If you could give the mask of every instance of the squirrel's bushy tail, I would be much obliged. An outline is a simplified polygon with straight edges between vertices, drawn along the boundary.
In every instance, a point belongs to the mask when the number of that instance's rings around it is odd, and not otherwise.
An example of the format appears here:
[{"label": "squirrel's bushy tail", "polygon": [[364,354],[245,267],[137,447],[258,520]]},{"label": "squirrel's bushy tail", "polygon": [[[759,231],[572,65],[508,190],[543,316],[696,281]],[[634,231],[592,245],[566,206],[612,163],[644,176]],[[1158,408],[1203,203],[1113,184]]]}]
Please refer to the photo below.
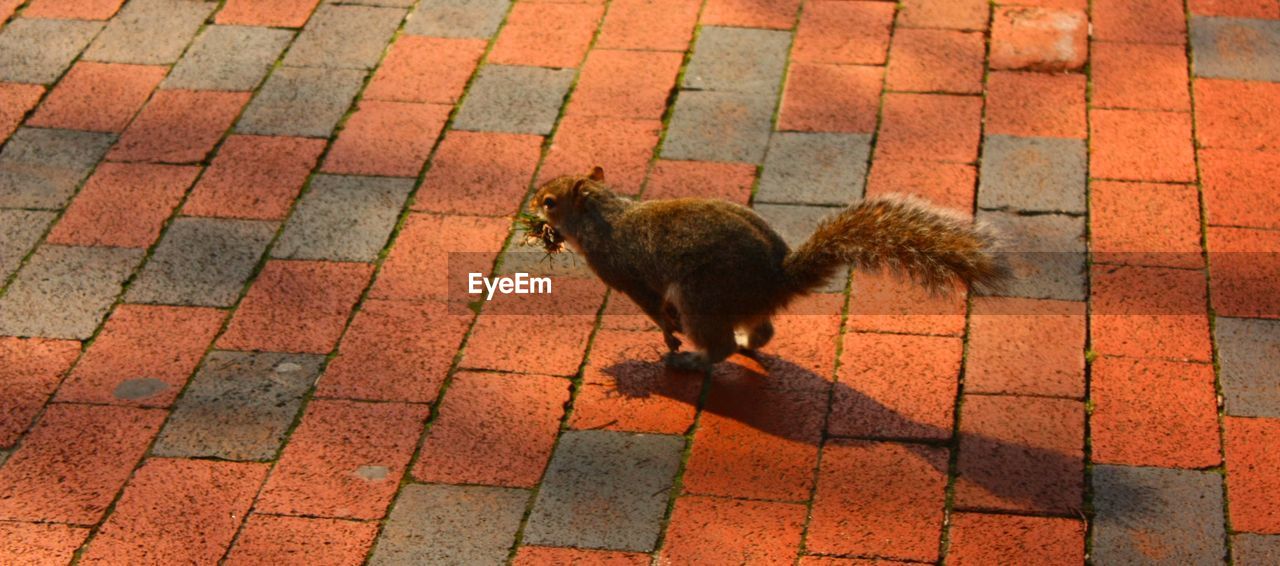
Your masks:
[{"label": "squirrel's bushy tail", "polygon": [[996,236],[989,229],[910,197],[893,196],[875,198],[853,205],[821,223],[810,238],[786,257],[783,267],[796,292],[808,291],[827,282],[841,266],[851,264],[858,268],[872,270],[884,269],[905,275],[934,292],[945,290],[958,281],[980,290],[998,289],[1010,275],[1009,267],[994,254]]}]

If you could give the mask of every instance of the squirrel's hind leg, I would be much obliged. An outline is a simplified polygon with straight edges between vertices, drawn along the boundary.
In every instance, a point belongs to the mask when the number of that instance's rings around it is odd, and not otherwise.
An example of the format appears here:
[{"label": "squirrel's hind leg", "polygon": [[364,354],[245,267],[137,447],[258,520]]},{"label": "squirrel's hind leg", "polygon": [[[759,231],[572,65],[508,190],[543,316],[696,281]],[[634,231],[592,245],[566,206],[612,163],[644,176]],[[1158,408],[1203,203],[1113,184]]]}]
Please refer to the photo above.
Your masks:
[{"label": "squirrel's hind leg", "polygon": [[768,344],[774,336],[774,328],[770,320],[766,318],[762,321],[739,331],[735,336],[738,344],[742,350],[751,351],[757,350]]},{"label": "squirrel's hind leg", "polygon": [[679,369],[698,371],[707,371],[714,364],[726,359],[736,351],[738,346],[735,339],[734,324],[723,317],[709,316],[686,316],[682,320],[683,331],[697,350],[690,352],[671,352],[663,358],[669,366]]}]

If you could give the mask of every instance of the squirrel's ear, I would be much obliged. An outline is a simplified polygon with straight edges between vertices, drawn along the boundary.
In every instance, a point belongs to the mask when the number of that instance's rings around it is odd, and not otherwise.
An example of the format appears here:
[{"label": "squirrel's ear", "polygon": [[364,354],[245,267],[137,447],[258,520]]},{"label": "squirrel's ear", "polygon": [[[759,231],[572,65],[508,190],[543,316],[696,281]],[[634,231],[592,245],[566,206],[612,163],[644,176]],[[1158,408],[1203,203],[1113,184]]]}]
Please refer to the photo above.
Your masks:
[{"label": "squirrel's ear", "polygon": [[571,193],[575,198],[587,195],[586,186],[586,179],[579,179],[572,185]]},{"label": "squirrel's ear", "polygon": [[593,181],[598,182],[604,182],[604,172],[601,166],[595,166],[592,171],[588,178]]}]

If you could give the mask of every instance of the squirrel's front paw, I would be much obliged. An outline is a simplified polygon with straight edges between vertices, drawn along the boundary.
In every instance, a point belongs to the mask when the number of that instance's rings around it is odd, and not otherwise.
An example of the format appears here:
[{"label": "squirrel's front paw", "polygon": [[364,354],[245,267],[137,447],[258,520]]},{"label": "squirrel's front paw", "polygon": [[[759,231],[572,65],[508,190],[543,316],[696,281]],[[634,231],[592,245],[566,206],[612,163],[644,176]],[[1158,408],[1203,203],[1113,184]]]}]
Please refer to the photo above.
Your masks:
[{"label": "squirrel's front paw", "polygon": [[701,353],[693,352],[669,352],[663,356],[663,360],[667,367],[677,370],[695,372],[705,372],[710,369],[710,365],[707,359]]}]

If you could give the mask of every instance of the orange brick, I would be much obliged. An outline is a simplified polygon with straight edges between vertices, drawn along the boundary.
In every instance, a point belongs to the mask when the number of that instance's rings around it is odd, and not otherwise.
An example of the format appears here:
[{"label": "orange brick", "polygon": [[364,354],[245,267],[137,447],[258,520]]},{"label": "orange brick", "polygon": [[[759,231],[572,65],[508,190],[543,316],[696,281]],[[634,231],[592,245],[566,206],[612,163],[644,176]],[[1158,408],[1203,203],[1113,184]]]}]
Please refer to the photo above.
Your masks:
[{"label": "orange brick", "polygon": [[691,197],[713,198],[733,202],[744,205],[748,203],[755,179],[756,167],[749,164],[658,160],[654,165],[645,188],[645,197],[651,199]]},{"label": "orange brick", "polygon": [[567,68],[577,67],[585,55],[603,12],[602,6],[577,4],[517,3],[510,12],[488,59],[489,63]]},{"label": "orange brick", "polygon": [[858,271],[853,276],[848,324],[850,329],[868,331],[959,336],[964,333],[965,319],[965,292],[957,291],[943,295],[935,294],[902,277],[885,272]]},{"label": "orange brick", "polygon": [[966,217],[972,216],[977,175],[976,170],[972,165],[918,161],[899,159],[874,159],[866,188],[867,197],[903,194],[920,197],[939,206],[950,209]]},{"label": "orange brick", "polygon": [[199,167],[147,164],[104,163],[100,165],[47,237],[50,243],[73,245],[147,248],[158,238],[163,224],[178,204],[199,173]]},{"label": "orange brick", "polygon": [[1273,448],[1280,440],[1280,420],[1227,417],[1225,421],[1225,438],[1227,489],[1231,497],[1230,516],[1232,528],[1239,531],[1270,534],[1280,534],[1280,455]]},{"label": "orange brick", "polygon": [[960,421],[960,439],[955,486],[955,506],[960,509],[998,510],[1045,514],[1079,514],[1083,503],[1084,460],[1083,455],[1085,413],[1083,403],[1074,400],[1027,397],[966,395]]},{"label": "orange brick", "polygon": [[[71,563],[75,553],[88,536],[90,529],[50,523],[2,522],[0,526],[0,539],[6,542],[0,549],[0,562],[11,564],[67,564]],[[4,15],[0,9],[0,16]]]},{"label": "orange brick", "polygon": [[433,483],[474,484],[532,488],[540,481],[557,436],[565,405],[569,400],[570,381],[562,378],[528,375],[461,372],[455,376],[423,445],[413,473],[418,480]]},{"label": "orange brick", "polygon": [[942,526],[948,456],[946,449],[937,447],[864,441],[834,441],[825,445],[806,540],[806,549],[813,553],[865,555],[923,561],[937,561]]},{"label": "orange brick", "polygon": [[374,101],[365,101],[348,120],[330,149],[322,170],[333,173],[409,177],[417,177],[426,161],[449,115],[451,107],[446,105]]},{"label": "orange brick", "polygon": [[958,338],[879,334],[850,333],[845,336],[839,374],[827,427],[830,435],[866,438],[945,440],[951,437],[963,344]]},{"label": "orange brick", "polygon": [[794,25],[796,16],[801,0],[708,0],[702,13],[700,23],[704,25],[717,25],[777,29],[789,29]]},{"label": "orange brick", "polygon": [[404,35],[397,40],[385,57],[363,95],[363,100],[380,100],[406,102],[427,102],[452,104],[457,102],[488,43],[479,39],[451,39]]},{"label": "orange brick", "polygon": [[183,208],[183,214],[195,216],[208,216],[271,220],[285,218],[326,144],[325,140],[302,138],[233,135],[227,138],[212,163],[191,193]]},{"label": "orange brick", "polygon": [[119,407],[65,404],[52,404],[28,434],[21,446],[0,469],[0,520],[55,522],[90,526],[98,523],[146,450],[165,419],[166,413],[160,410]]},{"label": "orange brick", "polygon": [[981,128],[982,99],[978,97],[924,94],[890,93],[885,95],[881,130],[876,149],[876,158],[911,159],[925,159],[973,164],[977,159]]},{"label": "orange brick", "polygon": [[331,400],[314,400],[308,405],[298,426],[267,481],[255,506],[256,511],[264,513],[373,520],[384,516],[408,463],[429,412],[427,406],[398,403],[367,403]]},{"label": "orange brick", "polygon": [[660,361],[660,355],[666,351],[660,332],[633,332],[602,330],[595,337],[583,378],[583,383],[575,400],[570,427],[576,429],[602,429],[665,434],[685,434],[693,424],[698,400],[704,380],[701,375],[669,369]]},{"label": "orange brick", "polygon": [[803,502],[811,491],[821,435],[822,419],[828,399],[829,382],[781,358],[766,357],[763,364],[742,356],[736,356],[714,368],[711,390],[694,439],[684,478],[684,488],[687,493]]},{"label": "orange brick", "polygon": [[952,0],[944,2],[933,0],[903,0],[900,18],[900,26],[914,28],[934,28],[976,30],[986,30],[988,23],[989,3],[984,0]]},{"label": "orange brick", "polygon": [[790,131],[870,133],[875,131],[883,80],[883,68],[876,67],[802,63],[797,62],[790,65],[777,126],[779,130]]},{"label": "orange brick", "polygon": [[1184,468],[1204,468],[1220,464],[1216,395],[1213,368],[1207,364],[1102,357],[1092,364],[1091,397],[1095,405],[1090,419],[1091,429],[1092,460],[1101,463]]},{"label": "orange brick", "polygon": [[[478,318],[468,342],[461,367],[566,376],[575,374],[581,365],[588,337],[594,327],[595,315],[603,301],[604,286],[595,279],[581,279],[562,277],[554,280],[554,293],[547,295],[524,295],[507,304],[514,312],[526,314],[507,314],[499,310],[488,309]],[[547,328],[557,328],[554,334],[540,331]],[[513,341],[512,336],[521,336],[521,340]]]},{"label": "orange brick", "polygon": [[0,83],[0,143],[6,140],[22,121],[24,117],[36,104],[44,93],[44,87],[37,85],[33,85],[13,83]]},{"label": "orange brick", "polygon": [[1112,41],[1173,44],[1182,45],[1186,40],[1186,18],[1182,0],[1096,0],[1092,7],[1092,18],[1095,38],[1104,41]]},{"label": "orange brick", "polygon": [[979,33],[948,30],[905,29],[898,31],[894,39],[887,77],[887,88],[896,91],[943,92],[971,94],[981,93],[983,88],[984,60],[986,50],[984,37]]},{"label": "orange brick", "polygon": [[509,232],[511,224],[508,218],[486,218],[451,216],[442,217],[423,214],[411,214],[405,222],[389,255],[385,260],[370,294],[372,298],[407,300],[443,299],[449,297],[451,290],[461,292],[465,287],[449,287],[451,272],[458,272],[449,268],[451,260],[462,264],[491,267]]},{"label": "orange brick", "polygon": [[[793,62],[818,63],[883,65],[886,60],[894,9],[892,4],[876,2],[852,2],[825,0],[815,0],[807,4],[798,26],[792,53]],[[706,10],[711,11],[717,0],[711,0]],[[707,18],[704,12],[704,24]]]},{"label": "orange brick", "polygon": [[1210,227],[1208,231],[1208,249],[1210,253],[1210,271],[1213,288],[1213,306],[1217,316],[1280,318],[1280,297],[1274,293],[1275,282],[1280,278],[1280,233],[1272,231],[1238,228]]},{"label": "orange brick", "polygon": [[1091,274],[1091,348],[1102,354],[1146,358],[1163,358],[1207,362],[1211,359],[1208,318],[1206,312],[1205,280],[1203,272],[1151,267],[1106,266],[1095,264]]},{"label": "orange brick", "polygon": [[1052,74],[1025,72],[992,71],[988,76],[985,132],[989,134],[1002,134],[1024,136],[1077,138],[1086,138],[1085,76],[1076,74]]},{"label": "orange brick", "polygon": [[1191,110],[1186,52],[1183,47],[1172,45],[1108,43],[1096,41],[1092,47],[1091,77],[1093,82],[1092,103],[1095,107],[1179,111],[1186,112]]},{"label": "orange brick", "polygon": [[327,367],[323,379],[317,384],[316,395],[320,397],[429,403],[434,401],[473,317],[469,311],[464,314],[450,312],[445,303],[437,302],[412,303],[371,299],[363,305],[344,335],[338,354]]},{"label": "orange brick", "polygon": [[1085,561],[1085,525],[1078,520],[1061,518],[1026,517],[969,513],[956,513],[952,519],[947,563],[963,566],[1004,563],[1032,563],[1047,566],[1065,566],[1081,564]]},{"label": "orange brick", "polygon": [[377,535],[377,524],[343,520],[251,514],[247,520],[224,564],[231,566],[254,566],[264,564],[362,564]]},{"label": "orange brick", "polygon": [[224,132],[231,126],[250,97],[249,93],[173,90],[157,92],[130,125],[107,155],[108,159],[116,161],[143,161],[173,163],[190,163],[202,161],[222,137]]},{"label": "orange brick", "polygon": [[798,552],[807,510],[804,505],[759,501],[748,501],[702,497],[681,497],[676,501],[658,561],[663,564],[783,564],[793,562]]},{"label": "orange brick", "polygon": [[269,464],[176,459],[150,459],[139,469],[122,495],[112,514],[99,530],[80,561],[86,564],[105,564],[140,563],[144,561],[206,563],[218,561],[229,547],[267,474]]},{"label": "orange brick", "polygon": [[974,299],[969,331],[969,347],[965,373],[966,390],[970,392],[1057,396],[1083,399],[1085,382],[1085,307],[1083,303],[1062,301],[991,297]]},{"label": "orange brick", "polygon": [[134,305],[122,305],[116,309],[68,379],[59,389],[57,397],[59,401],[168,407],[174,401],[219,331],[226,312],[218,309],[204,308]]},{"label": "orange brick", "polygon": [[1200,152],[1203,190],[1208,224],[1280,229],[1280,217],[1274,213],[1280,205],[1280,153],[1224,149],[1205,149]]},{"label": "orange brick", "polygon": [[28,124],[43,127],[106,132],[121,132],[159,84],[168,70],[164,67],[151,66],[107,64],[83,61],[75,65],[52,91]]},{"label": "orange brick", "polygon": [[438,148],[413,205],[413,210],[452,214],[468,214],[492,216],[504,216],[514,213],[528,189],[540,158],[543,138],[539,136],[484,132],[471,132],[454,130],[449,132]]},{"label": "orange brick", "polygon": [[639,192],[658,141],[662,125],[660,121],[613,118],[603,118],[569,115],[562,119],[548,154],[539,173],[539,184],[560,175],[586,175],[596,166],[603,167],[607,184],[616,191],[627,194],[635,194]]},{"label": "orange brick", "polygon": [[215,23],[298,28],[304,25],[320,0],[274,0],[270,2],[263,2],[259,0],[228,0],[215,18]]},{"label": "orange brick", "polygon": [[1280,114],[1274,111],[1280,104],[1280,84],[1210,79],[1197,79],[1194,86],[1196,101],[1196,134],[1201,146],[1273,151],[1280,150]]},{"label": "orange brick", "polygon": [[1019,7],[1003,6],[996,9],[992,26],[989,64],[992,69],[1021,69],[1050,72],[1081,69],[1088,57],[1089,23],[1088,16],[1083,9],[1055,9],[1035,7]]},{"label": "orange brick", "polygon": [[526,546],[520,548],[515,557],[513,564],[517,566],[647,566],[651,561],[651,557],[645,554],[626,552],[592,550],[573,548],[563,548]]},{"label": "orange brick", "polygon": [[268,262],[242,301],[218,344],[222,349],[312,353],[327,353],[332,350],[346,323],[349,315],[372,273],[372,267],[368,264],[273,260]]},{"label": "orange brick", "polygon": [[609,6],[609,12],[604,22],[595,45],[596,49],[643,49],[684,52],[688,48],[702,3],[700,0],[613,0]]},{"label": "orange brick", "polygon": [[682,61],[682,56],[675,53],[636,51],[615,51],[596,49],[589,54],[580,74],[572,100],[567,109],[567,114],[574,115],[661,120]]},{"label": "orange brick", "polygon": [[1090,129],[1092,134],[1090,173],[1092,177],[1111,179],[1149,181],[1193,182],[1197,179],[1192,140],[1191,115],[1183,113],[1116,110],[1096,110],[1091,113]]},{"label": "orange brick", "polygon": [[118,11],[124,0],[34,0],[23,13],[23,17],[30,18],[74,19],[89,20],[108,20]]},{"label": "orange brick", "polygon": [[12,446],[31,423],[60,382],[80,354],[80,342],[71,340],[25,339],[9,337],[0,337],[0,358],[6,361],[0,368],[0,447]]},{"label": "orange brick", "polygon": [[[1091,183],[1090,199],[1091,245],[1095,263],[1104,263],[1194,268],[1203,266],[1201,241],[1199,196],[1194,186],[1145,183],[1125,183],[1098,181]],[[1210,200],[1210,185],[1206,183],[1206,201]]]}]

